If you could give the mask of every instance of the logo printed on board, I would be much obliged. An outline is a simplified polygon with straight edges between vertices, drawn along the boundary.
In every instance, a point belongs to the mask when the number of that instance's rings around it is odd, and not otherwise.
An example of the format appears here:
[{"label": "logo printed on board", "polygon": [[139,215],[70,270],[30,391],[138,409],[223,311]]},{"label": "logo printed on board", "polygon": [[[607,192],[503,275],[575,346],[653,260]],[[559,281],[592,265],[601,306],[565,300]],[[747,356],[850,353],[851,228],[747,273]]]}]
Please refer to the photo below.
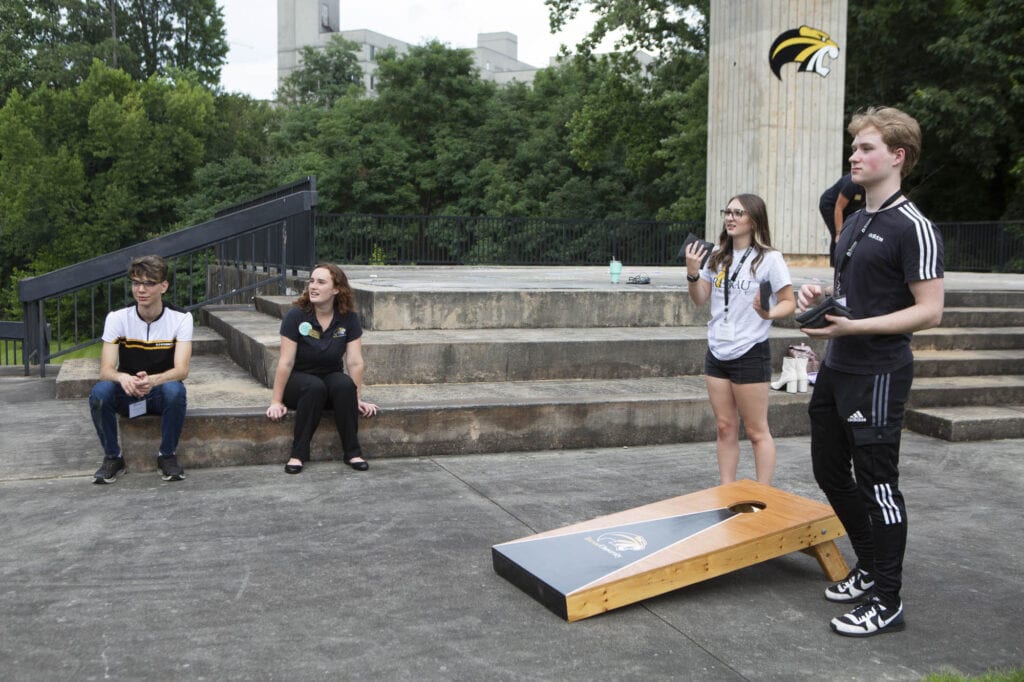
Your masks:
[{"label": "logo printed on board", "polygon": [[642,552],[647,546],[647,541],[645,537],[639,534],[624,532],[607,532],[602,534],[595,539],[588,537],[585,539],[592,544],[608,552],[617,558],[620,557],[622,552]]}]

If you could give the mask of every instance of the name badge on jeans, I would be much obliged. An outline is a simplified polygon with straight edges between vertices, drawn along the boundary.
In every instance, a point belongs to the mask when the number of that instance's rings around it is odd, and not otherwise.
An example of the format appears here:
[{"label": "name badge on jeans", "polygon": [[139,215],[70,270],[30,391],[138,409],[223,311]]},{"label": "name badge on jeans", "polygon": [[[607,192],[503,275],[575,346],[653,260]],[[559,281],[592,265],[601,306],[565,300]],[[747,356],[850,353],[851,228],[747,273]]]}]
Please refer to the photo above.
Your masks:
[{"label": "name badge on jeans", "polygon": [[129,418],[134,418],[145,415],[147,412],[147,400],[141,400],[129,404]]}]

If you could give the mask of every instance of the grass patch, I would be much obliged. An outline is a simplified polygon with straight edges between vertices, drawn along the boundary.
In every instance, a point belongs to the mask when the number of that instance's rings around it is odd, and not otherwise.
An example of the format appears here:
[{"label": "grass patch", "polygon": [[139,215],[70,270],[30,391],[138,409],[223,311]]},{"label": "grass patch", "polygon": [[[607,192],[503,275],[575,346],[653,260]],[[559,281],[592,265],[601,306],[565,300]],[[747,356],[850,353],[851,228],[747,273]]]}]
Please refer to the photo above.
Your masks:
[{"label": "grass patch", "polygon": [[[50,359],[51,364],[59,364],[68,359],[89,358],[100,358],[102,351],[103,342],[98,342],[91,345],[55,358]],[[22,366],[21,349],[21,344],[17,343],[0,351],[0,366]],[[51,342],[50,352],[54,354],[58,349],[56,342]]]},{"label": "grass patch", "polygon": [[967,676],[951,672],[940,672],[931,674],[923,678],[923,682],[1024,682],[1024,667],[1013,670],[1004,671],[998,670],[993,670],[977,676]]},{"label": "grass patch", "polygon": [[[102,351],[103,342],[99,342],[86,347],[52,359],[53,363],[58,364],[68,359],[89,358],[100,358]],[[56,344],[51,344],[51,353],[57,350]]]}]

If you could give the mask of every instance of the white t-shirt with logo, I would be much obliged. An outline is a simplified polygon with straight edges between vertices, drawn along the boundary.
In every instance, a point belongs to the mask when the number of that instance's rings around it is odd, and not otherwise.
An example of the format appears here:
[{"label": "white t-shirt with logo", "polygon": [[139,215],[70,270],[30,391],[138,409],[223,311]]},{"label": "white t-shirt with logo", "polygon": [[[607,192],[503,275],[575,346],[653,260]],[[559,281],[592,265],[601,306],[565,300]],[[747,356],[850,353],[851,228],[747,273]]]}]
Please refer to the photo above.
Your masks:
[{"label": "white t-shirt with logo", "polygon": [[[757,269],[756,276],[751,273],[751,266],[759,251],[755,246],[741,266],[744,250],[733,253],[733,260],[728,273],[711,271],[707,266],[701,270],[700,277],[711,284],[711,318],[708,324],[708,337],[709,349],[716,358],[725,361],[737,359],[750,350],[754,345],[767,339],[772,321],[762,319],[753,308],[754,299],[760,295],[760,282],[770,281],[772,290],[771,305],[778,303],[774,292],[793,283],[781,252],[776,250],[767,250]],[[722,333],[726,323],[724,284],[730,281],[728,320],[733,332],[731,336]]]}]

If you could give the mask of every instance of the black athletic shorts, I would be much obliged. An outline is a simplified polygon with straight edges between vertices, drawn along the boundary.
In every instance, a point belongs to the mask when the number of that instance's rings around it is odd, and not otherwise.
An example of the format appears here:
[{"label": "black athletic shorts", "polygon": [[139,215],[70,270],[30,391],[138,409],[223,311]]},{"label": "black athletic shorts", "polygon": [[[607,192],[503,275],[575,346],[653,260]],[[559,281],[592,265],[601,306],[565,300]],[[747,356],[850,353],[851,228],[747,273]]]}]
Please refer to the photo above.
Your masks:
[{"label": "black athletic shorts", "polygon": [[719,360],[708,349],[705,359],[705,375],[725,379],[737,384],[763,383],[771,381],[771,369],[770,346],[768,339],[756,344],[742,356],[733,360]]}]

